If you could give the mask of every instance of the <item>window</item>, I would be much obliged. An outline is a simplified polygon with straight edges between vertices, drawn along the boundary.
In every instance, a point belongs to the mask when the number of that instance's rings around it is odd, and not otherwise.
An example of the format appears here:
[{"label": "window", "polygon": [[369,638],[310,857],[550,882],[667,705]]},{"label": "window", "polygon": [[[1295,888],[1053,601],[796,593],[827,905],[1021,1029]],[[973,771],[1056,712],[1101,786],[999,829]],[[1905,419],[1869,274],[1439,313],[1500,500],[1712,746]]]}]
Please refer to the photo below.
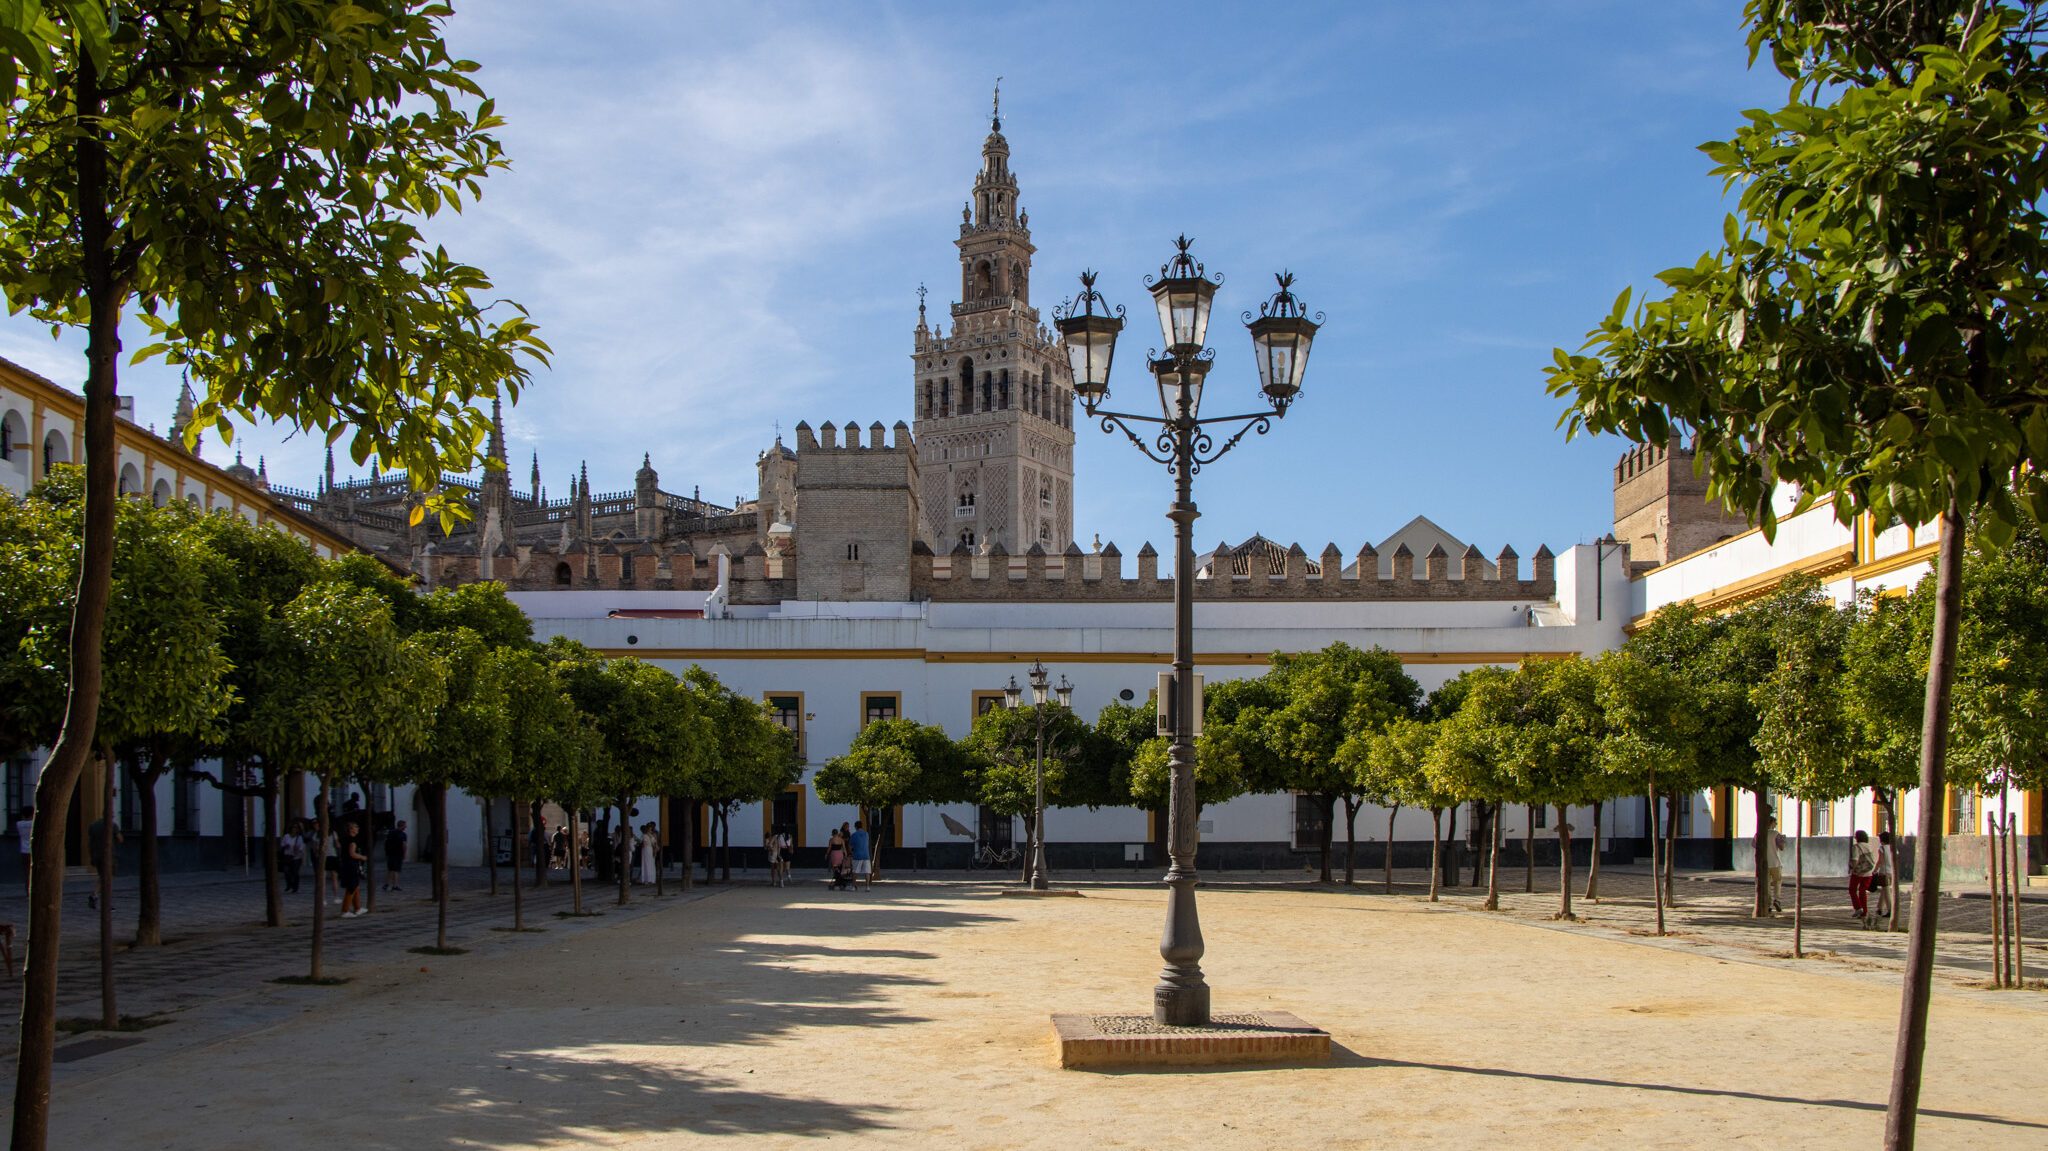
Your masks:
[{"label": "window", "polygon": [[573,579],[572,569],[567,562],[561,562],[556,565],[554,576],[555,583],[559,586],[567,586],[571,584]]},{"label": "window", "polygon": [[1534,806],[1534,828],[1539,829],[1547,828],[1548,807],[1544,805],[1539,804]]},{"label": "window", "polygon": [[862,701],[862,726],[882,720],[891,720],[900,718],[900,694],[893,692],[864,692],[861,697]]},{"label": "window", "polygon": [[1049,541],[1052,539],[1049,522],[1042,522],[1040,528],[1039,537],[1041,541]]},{"label": "window", "polygon": [[794,737],[794,750],[798,764],[807,762],[807,751],[804,726],[803,695],[799,692],[771,692],[765,696],[771,718],[777,725],[792,733]]},{"label": "window", "polygon": [[174,834],[198,834],[200,829],[198,804],[200,780],[185,769],[181,767],[173,769],[172,830]]},{"label": "window", "polygon": [[850,562],[858,562],[860,559],[858,543],[849,543],[846,548],[846,559]]},{"label": "window", "polygon": [[1042,506],[1049,507],[1052,505],[1052,488],[1050,484],[1046,484],[1041,487],[1040,497]]},{"label": "window", "polygon": [[959,542],[964,545],[970,548],[976,546],[976,534],[973,529],[964,529],[959,534]]},{"label": "window", "polygon": [[7,411],[0,419],[0,461],[8,461],[13,459],[14,446],[18,438],[16,426],[19,416],[13,411]]},{"label": "window", "polygon": [[1006,693],[1002,690],[977,690],[972,693],[972,716],[976,719],[989,712],[1006,706]]}]

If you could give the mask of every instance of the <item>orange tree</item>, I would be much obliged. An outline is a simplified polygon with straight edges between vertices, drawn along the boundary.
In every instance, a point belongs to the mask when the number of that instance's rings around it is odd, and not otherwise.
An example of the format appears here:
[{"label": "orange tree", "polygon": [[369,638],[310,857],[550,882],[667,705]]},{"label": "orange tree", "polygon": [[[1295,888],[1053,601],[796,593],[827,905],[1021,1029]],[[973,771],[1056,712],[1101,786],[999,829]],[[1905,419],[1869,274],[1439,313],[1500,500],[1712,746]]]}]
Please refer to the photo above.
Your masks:
[{"label": "orange tree", "polygon": [[188,437],[209,426],[228,437],[231,417],[266,418],[338,437],[353,428],[352,454],[406,468],[424,493],[444,471],[469,470],[487,425],[477,401],[515,388],[526,372],[519,352],[544,352],[523,312],[493,319],[486,277],[423,241],[419,220],[476,195],[484,176],[503,165],[493,107],[440,39],[448,8],[421,0],[127,0],[110,21],[104,4],[7,0],[0,43],[11,100],[0,134],[0,287],[11,310],[85,332],[85,531],[70,640],[68,694],[62,730],[40,781],[31,850],[44,883],[30,892],[28,957],[11,1142],[23,1151],[45,1146],[55,1007],[62,841],[71,792],[93,746],[102,689],[102,644],[113,562],[119,325],[139,319],[154,340],[135,354],[187,365],[205,390]]},{"label": "orange tree", "polygon": [[1752,59],[1766,53],[1791,86],[1781,109],[1752,111],[1734,138],[1702,146],[1720,176],[1741,194],[1719,249],[1660,275],[1669,293],[1632,311],[1625,291],[1579,355],[1557,351],[1549,388],[1569,401],[1569,426],[1657,443],[1689,434],[1714,496],[1745,512],[1769,534],[1778,524],[1773,495],[1786,483],[1845,522],[1863,513],[1941,528],[1923,731],[1914,906],[1886,1127],[1887,1147],[1911,1147],[1920,1086],[1937,921],[1950,692],[1954,680],[1965,529],[1972,516],[1994,541],[2048,511],[2048,253],[2044,247],[2048,71],[2043,52],[2044,0],[1750,0],[1745,9]]}]

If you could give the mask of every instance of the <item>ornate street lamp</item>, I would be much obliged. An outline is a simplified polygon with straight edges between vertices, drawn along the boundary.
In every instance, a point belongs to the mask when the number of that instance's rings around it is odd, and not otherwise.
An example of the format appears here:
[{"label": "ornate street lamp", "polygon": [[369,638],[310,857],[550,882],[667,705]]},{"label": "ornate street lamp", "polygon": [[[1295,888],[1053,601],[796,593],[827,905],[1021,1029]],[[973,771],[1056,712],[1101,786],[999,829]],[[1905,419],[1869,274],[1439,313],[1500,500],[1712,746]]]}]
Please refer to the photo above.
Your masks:
[{"label": "ornate street lamp", "polygon": [[[1210,992],[1198,963],[1204,952],[1195,899],[1196,800],[1195,793],[1192,524],[1199,514],[1191,496],[1193,475],[1231,450],[1250,430],[1265,434],[1299,396],[1310,348],[1323,316],[1309,317],[1293,293],[1291,273],[1278,274],[1279,291],[1261,307],[1259,318],[1243,314],[1254,344],[1263,410],[1204,419],[1200,414],[1204,385],[1215,355],[1204,345],[1213,297],[1223,277],[1210,277],[1189,252],[1190,240],[1180,236],[1176,254],[1147,285],[1157,307],[1166,353],[1148,362],[1159,389],[1160,416],[1105,410],[1115,339],[1122,326],[1122,309],[1112,311],[1096,290],[1094,272],[1082,274],[1083,293],[1054,312],[1088,417],[1100,420],[1103,431],[1121,430],[1144,455],[1166,466],[1176,480],[1176,498],[1167,515],[1175,524],[1176,553],[1173,675],[1167,707],[1173,734],[1169,749],[1168,915],[1160,950],[1166,965],[1154,990],[1154,1019],[1162,1025],[1201,1026],[1210,1021]],[[1240,425],[1218,449],[1206,426]],[[1140,437],[1132,424],[1159,425],[1156,436]]]},{"label": "ornate street lamp", "polygon": [[[1045,855],[1045,802],[1044,797],[1045,719],[1050,675],[1041,662],[1035,661],[1027,676],[1031,686],[1035,729],[1034,782],[1035,789],[1029,886],[1035,890],[1047,890],[1049,886]],[[1056,695],[1060,709],[1070,709],[1073,688],[1062,674],[1058,686],[1050,689]],[[1022,692],[1013,675],[1005,693],[1009,707],[1014,710],[1020,705]]]}]

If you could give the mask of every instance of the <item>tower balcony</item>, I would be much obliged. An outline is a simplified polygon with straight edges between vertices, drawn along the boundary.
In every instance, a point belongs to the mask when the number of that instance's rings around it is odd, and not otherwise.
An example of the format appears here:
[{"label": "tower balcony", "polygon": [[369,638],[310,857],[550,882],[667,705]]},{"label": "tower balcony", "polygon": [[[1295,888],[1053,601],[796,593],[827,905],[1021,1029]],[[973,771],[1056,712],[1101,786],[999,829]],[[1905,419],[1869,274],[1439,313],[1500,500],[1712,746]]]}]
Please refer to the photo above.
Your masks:
[{"label": "tower balcony", "polygon": [[967,314],[1008,308],[1013,303],[1013,297],[1007,295],[985,297],[978,300],[952,303],[951,314],[956,317]]}]

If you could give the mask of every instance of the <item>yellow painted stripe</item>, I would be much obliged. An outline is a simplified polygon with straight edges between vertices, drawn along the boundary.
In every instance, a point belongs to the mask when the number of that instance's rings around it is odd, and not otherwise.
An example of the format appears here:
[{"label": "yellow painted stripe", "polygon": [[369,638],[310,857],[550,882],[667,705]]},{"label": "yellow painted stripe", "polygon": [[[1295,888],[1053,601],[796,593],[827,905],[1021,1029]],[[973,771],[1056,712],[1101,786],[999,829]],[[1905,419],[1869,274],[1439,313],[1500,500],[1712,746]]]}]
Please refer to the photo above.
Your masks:
[{"label": "yellow painted stripe", "polygon": [[[644,660],[671,660],[697,662],[724,660],[902,660],[956,664],[1060,663],[1121,664],[1168,664],[1173,660],[1170,652],[983,652],[927,651],[920,649],[678,649],[629,647],[596,649],[608,657],[631,656]],[[1560,652],[1421,652],[1395,654],[1405,663],[1421,665],[1473,665],[1518,663],[1526,659],[1563,659],[1573,653]],[[1270,660],[1270,652],[1196,653],[1197,665],[1263,665]]]}]

